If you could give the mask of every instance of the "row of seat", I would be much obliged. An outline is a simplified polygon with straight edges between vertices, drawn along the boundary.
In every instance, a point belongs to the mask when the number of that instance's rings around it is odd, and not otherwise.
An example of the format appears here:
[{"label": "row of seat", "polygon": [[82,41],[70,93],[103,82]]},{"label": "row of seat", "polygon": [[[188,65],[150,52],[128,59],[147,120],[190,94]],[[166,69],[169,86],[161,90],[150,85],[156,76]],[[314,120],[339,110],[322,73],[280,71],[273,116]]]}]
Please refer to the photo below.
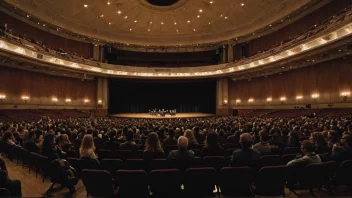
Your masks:
[{"label": "row of seat", "polygon": [[[148,197],[150,193],[155,197],[206,197],[213,196],[214,189],[219,189],[215,192],[228,196],[251,196],[255,195],[264,196],[279,196],[284,195],[284,190],[287,179],[288,171],[286,166],[270,166],[263,167],[256,173],[251,167],[224,167],[219,172],[214,168],[210,167],[194,168],[188,168],[183,172],[177,169],[162,169],[152,170],[149,174],[142,170],[117,170],[115,174],[117,180],[114,180],[112,174],[105,170],[82,169],[81,177],[88,194],[99,197],[110,197],[116,195],[119,197]],[[299,174],[300,190],[308,189],[311,190],[323,187],[328,187],[328,184],[341,185],[348,185],[352,184],[352,160],[343,162],[338,168],[336,162],[331,161],[320,164],[311,164],[306,166],[303,171]],[[290,190],[297,190],[293,188]]]}]

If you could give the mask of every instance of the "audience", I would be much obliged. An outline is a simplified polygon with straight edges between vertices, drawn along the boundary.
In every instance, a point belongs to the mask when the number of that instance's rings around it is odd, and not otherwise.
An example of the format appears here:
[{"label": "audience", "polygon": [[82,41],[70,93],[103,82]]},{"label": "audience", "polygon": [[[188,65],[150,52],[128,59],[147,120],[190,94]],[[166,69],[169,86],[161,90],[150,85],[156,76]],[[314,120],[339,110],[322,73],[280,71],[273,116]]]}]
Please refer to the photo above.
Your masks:
[{"label": "audience", "polygon": [[95,153],[95,148],[92,135],[88,135],[88,134],[84,136],[82,141],[81,146],[79,150],[80,156],[80,158],[85,158],[92,159],[96,160],[97,158],[96,154]]},{"label": "audience", "polygon": [[243,133],[240,137],[240,144],[242,148],[234,151],[231,157],[230,161],[230,165],[233,166],[244,166],[255,167],[257,166],[261,156],[259,151],[252,149],[251,150],[252,143],[253,145],[253,140],[252,136],[248,133]]},{"label": "audience", "polygon": [[164,152],[162,147],[157,133],[153,132],[149,134],[145,145],[144,156],[143,156],[145,160],[150,160],[154,158],[163,158],[164,156]]},{"label": "audience", "polygon": [[273,148],[269,145],[268,140],[269,142],[269,134],[267,132],[263,131],[262,130],[259,134],[260,138],[260,142],[254,145],[253,148],[254,149],[260,152],[261,153],[267,153],[271,152],[271,148]]},{"label": "audience", "polygon": [[199,146],[199,144],[194,135],[194,133],[191,129],[187,129],[184,133],[184,135],[188,140],[188,144],[190,148],[197,147]]},{"label": "audience", "polygon": [[167,158],[169,160],[193,160],[195,156],[193,151],[192,150],[188,150],[189,142],[188,143],[188,138],[184,136],[180,136],[182,137],[179,137],[177,141],[178,141],[178,150],[170,152]]},{"label": "audience", "polygon": [[163,147],[166,148],[168,146],[177,145],[177,140],[175,138],[175,131],[173,129],[169,129],[168,132],[168,138],[164,139],[162,145],[163,143]]},{"label": "audience", "polygon": [[206,156],[223,156],[224,154],[224,150],[219,144],[218,138],[218,134],[215,132],[212,131],[208,133],[206,137],[205,145],[202,150],[203,155]]},{"label": "audience", "polygon": [[134,140],[134,135],[132,130],[128,130],[126,133],[126,142],[121,144],[120,145],[120,149],[123,150],[137,151],[140,147],[140,145],[136,144]]}]

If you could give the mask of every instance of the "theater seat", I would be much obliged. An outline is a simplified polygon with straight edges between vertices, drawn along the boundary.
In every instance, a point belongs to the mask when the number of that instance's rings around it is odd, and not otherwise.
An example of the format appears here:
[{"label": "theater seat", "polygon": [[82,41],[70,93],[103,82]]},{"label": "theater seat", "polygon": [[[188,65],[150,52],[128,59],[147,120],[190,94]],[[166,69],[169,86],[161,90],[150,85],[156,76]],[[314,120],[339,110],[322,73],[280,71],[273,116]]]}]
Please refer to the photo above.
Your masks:
[{"label": "theater seat", "polygon": [[282,161],[280,156],[278,155],[269,155],[265,156],[262,156],[260,160],[260,167],[273,166],[277,166],[282,165]]},{"label": "theater seat", "polygon": [[225,167],[221,169],[219,178],[219,182],[221,191],[224,196],[253,196],[252,191],[251,193],[250,187],[252,183],[252,176],[253,172],[251,168],[249,167]]},{"label": "theater seat", "polygon": [[215,190],[215,186],[217,183],[217,173],[216,169],[212,168],[190,168],[185,171],[184,176],[184,193],[185,193],[187,197],[205,197],[214,196],[213,193],[214,188]]},{"label": "theater seat", "polygon": [[255,186],[254,194],[260,196],[280,196],[284,194],[284,190],[286,181],[286,166],[268,166],[262,168],[258,171],[256,175]]},{"label": "theater seat", "polygon": [[336,174],[334,180],[334,184],[339,185],[352,185],[352,160],[347,160],[343,162],[342,162],[338,168],[337,167]]},{"label": "theater seat", "polygon": [[167,197],[173,197],[175,198],[182,197],[182,193],[181,184],[182,184],[181,177],[181,172],[177,169],[166,169],[162,170],[154,170],[150,172],[150,187],[153,194],[153,197],[158,197],[162,198]]},{"label": "theater seat", "polygon": [[149,197],[148,184],[148,178],[146,172],[142,170],[118,170],[116,173],[116,182],[118,186],[118,190],[117,194],[119,198],[129,198],[134,197],[143,198],[147,198]]},{"label": "theater seat", "polygon": [[103,170],[89,170],[85,169],[81,171],[81,177],[84,185],[88,194],[95,197],[114,197],[115,193],[113,187],[112,178],[111,174],[107,171]]},{"label": "theater seat", "polygon": [[116,171],[122,168],[123,168],[123,161],[119,159],[104,159],[100,161],[100,166],[102,170],[106,170],[107,171],[113,176],[115,176]]}]

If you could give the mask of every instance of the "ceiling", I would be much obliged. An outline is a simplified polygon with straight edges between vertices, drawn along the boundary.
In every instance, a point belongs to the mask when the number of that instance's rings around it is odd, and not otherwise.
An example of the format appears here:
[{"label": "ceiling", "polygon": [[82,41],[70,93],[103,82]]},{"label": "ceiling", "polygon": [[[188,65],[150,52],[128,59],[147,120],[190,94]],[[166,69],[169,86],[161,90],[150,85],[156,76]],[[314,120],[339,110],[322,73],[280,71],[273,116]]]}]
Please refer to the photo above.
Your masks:
[{"label": "ceiling", "polygon": [[33,16],[37,17],[49,23],[64,29],[90,37],[100,39],[109,42],[118,42],[141,45],[157,45],[161,46],[199,44],[223,41],[244,35],[252,33],[261,28],[269,26],[309,4],[310,0],[54,0],[4,0],[8,3],[11,4]]}]

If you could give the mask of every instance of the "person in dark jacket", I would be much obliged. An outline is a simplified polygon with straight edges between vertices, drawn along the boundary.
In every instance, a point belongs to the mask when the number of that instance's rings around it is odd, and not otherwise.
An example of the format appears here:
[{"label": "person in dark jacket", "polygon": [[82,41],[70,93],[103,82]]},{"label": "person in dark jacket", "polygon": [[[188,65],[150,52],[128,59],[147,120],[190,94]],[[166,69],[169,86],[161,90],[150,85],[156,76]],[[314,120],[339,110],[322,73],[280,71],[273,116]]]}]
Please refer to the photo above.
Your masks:
[{"label": "person in dark jacket", "polygon": [[173,137],[175,137],[175,133],[173,129],[170,128],[168,132],[169,135],[168,138],[164,139],[162,145],[163,143],[163,145],[164,150],[167,146],[176,145],[177,145],[177,140]]},{"label": "person in dark jacket", "polygon": [[120,143],[120,148],[121,150],[125,150],[136,151],[140,149],[140,145],[139,145],[134,142],[134,135],[132,130],[128,130],[126,133],[126,142],[121,144]]},{"label": "person in dark jacket", "polygon": [[338,148],[338,147],[336,144],[333,148],[332,154],[331,155],[331,159],[335,161],[339,164],[346,160],[351,160],[352,158],[352,135],[347,135],[342,137],[345,138],[346,144],[344,148]]},{"label": "person in dark jacket", "polygon": [[218,138],[218,134],[215,132],[212,131],[208,133],[206,137],[205,145],[202,150],[203,155],[206,156],[223,156],[224,154],[224,149],[219,145]]},{"label": "person in dark jacket", "polygon": [[232,155],[230,161],[230,165],[233,166],[246,166],[253,167],[255,168],[259,163],[260,158],[261,156],[259,151],[252,149],[251,150],[252,143],[253,145],[253,140],[252,136],[248,133],[243,133],[240,137],[240,144],[242,147],[242,149],[235,150]]},{"label": "person in dark jacket", "polygon": [[35,142],[35,133],[32,131],[31,130],[28,134],[28,138],[25,142],[24,145],[24,149],[28,150],[30,152],[34,152],[38,153],[39,152],[39,148]]},{"label": "person in dark jacket", "polygon": [[193,160],[195,157],[194,152],[190,150],[186,149],[188,148],[188,141],[187,137],[181,136],[178,139],[178,145],[179,149],[174,151],[170,152],[167,158],[169,161],[172,160]]}]

